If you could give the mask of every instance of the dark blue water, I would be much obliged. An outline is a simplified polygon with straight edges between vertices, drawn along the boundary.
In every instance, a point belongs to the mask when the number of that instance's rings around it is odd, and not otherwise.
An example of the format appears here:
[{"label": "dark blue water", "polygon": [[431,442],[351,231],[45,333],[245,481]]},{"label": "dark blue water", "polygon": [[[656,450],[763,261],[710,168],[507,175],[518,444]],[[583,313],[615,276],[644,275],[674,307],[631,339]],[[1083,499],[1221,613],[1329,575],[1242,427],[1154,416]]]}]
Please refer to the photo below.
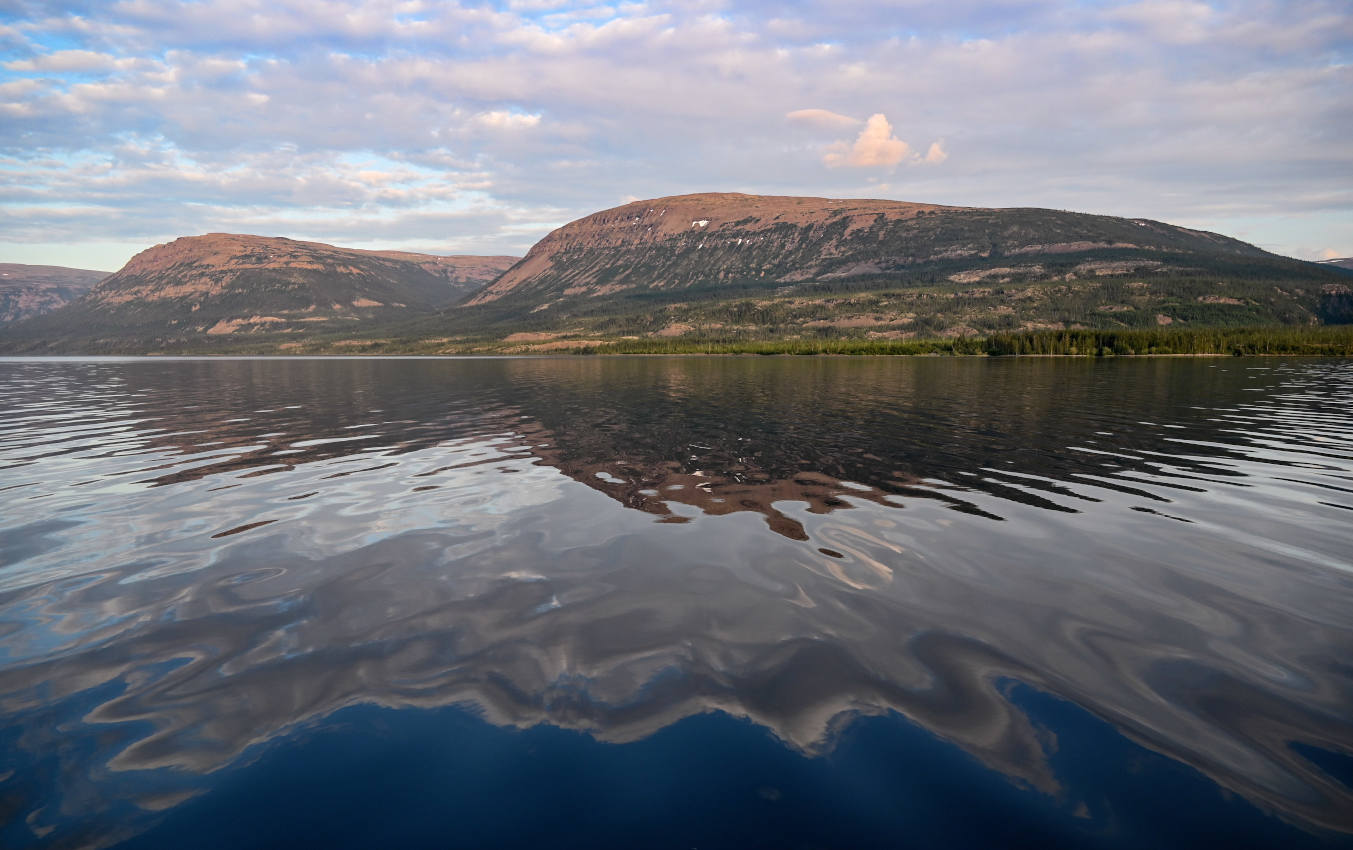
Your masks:
[{"label": "dark blue water", "polygon": [[1353,365],[1343,361],[1187,359],[1091,362],[1049,360],[638,358],[456,361],[0,361],[0,846],[65,847],[933,847],[1353,847]]}]

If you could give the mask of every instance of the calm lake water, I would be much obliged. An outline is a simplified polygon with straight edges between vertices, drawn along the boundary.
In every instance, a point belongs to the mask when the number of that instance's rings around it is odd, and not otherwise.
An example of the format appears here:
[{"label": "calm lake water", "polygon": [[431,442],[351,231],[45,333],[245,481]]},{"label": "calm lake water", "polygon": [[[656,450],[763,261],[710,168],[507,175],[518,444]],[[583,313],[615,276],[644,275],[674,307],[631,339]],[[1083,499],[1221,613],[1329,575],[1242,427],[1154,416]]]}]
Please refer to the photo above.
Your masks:
[{"label": "calm lake water", "polygon": [[0,847],[1037,847],[1350,846],[1353,830],[1353,361],[1222,358],[1123,360],[577,358],[466,360],[0,360]]}]

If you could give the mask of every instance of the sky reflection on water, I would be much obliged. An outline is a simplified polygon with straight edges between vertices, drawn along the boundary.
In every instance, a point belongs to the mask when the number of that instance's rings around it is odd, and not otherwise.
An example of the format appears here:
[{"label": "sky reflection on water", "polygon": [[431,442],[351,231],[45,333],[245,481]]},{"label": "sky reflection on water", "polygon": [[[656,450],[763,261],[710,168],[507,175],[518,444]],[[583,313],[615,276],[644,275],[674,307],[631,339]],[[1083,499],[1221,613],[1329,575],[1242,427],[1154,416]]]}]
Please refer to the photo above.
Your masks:
[{"label": "sky reflection on water", "polygon": [[[1353,681],[1347,659],[1353,646],[1353,369],[1346,362],[1220,359],[1109,362],[850,359],[639,358],[445,361],[0,361],[0,715],[18,767],[0,779],[5,844],[58,839],[75,846],[130,836],[189,801],[219,794],[221,778],[363,706],[422,711],[464,705],[498,728],[551,726],[633,746],[710,710],[751,721],[798,754],[827,758],[862,715],[899,716],[1013,784],[1049,799],[1078,800],[1131,765],[1105,763],[1101,781],[1068,776],[1059,743],[1076,739],[1030,707],[1043,693],[1105,722],[1147,751],[1188,766],[1314,841],[1342,843],[1352,831]],[[1128,836],[1131,813],[1089,811],[1090,822]]]}]

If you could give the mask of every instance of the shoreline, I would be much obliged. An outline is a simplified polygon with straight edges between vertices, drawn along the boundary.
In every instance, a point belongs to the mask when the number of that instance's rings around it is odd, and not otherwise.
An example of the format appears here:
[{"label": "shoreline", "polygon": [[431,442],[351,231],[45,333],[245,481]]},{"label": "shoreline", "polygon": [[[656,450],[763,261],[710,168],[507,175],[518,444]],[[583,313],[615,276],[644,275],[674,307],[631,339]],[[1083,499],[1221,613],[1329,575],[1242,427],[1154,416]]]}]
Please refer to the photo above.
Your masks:
[{"label": "shoreline", "polygon": [[280,358],[447,357],[778,356],[1055,357],[1074,358],[1276,356],[1353,357],[1353,324],[1338,325],[1207,328],[1078,329],[994,333],[984,336],[891,340],[850,337],[785,338],[661,339],[650,338],[604,339],[574,330],[578,337],[533,345],[504,339],[423,340],[415,337],[354,340],[313,339],[305,342],[277,337],[204,345],[192,340],[105,341],[104,350],[77,350],[84,346],[72,339],[74,351],[53,352],[60,342],[1,352],[4,357],[263,357]]},{"label": "shoreline", "polygon": [[855,353],[817,352],[807,353],[709,352],[585,352],[556,350],[547,352],[436,353],[432,354],[382,352],[337,354],[320,352],[308,353],[89,353],[67,354],[0,354],[0,362],[35,361],[144,360],[375,360],[387,359],[416,360],[568,359],[619,358],[834,358],[838,359],[869,358],[985,360],[1019,360],[1038,359],[1085,360],[1227,358],[1284,358],[1353,359],[1353,353],[1287,352],[1238,353],[1234,352],[1154,353],[1110,355],[1075,354],[968,354],[928,353],[918,354],[863,352]]}]

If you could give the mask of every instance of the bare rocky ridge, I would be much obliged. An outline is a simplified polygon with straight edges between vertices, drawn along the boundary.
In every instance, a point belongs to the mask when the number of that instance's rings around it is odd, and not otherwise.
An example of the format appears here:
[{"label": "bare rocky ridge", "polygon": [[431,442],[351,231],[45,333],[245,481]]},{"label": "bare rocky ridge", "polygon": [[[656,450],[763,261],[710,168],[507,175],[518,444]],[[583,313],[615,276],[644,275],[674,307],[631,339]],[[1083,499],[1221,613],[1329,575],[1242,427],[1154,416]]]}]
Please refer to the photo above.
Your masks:
[{"label": "bare rocky ridge", "polygon": [[434,309],[447,306],[496,277],[518,258],[470,256],[448,257],[393,251],[369,251],[273,237],[217,233],[183,238],[142,251],[89,295],[92,302],[109,306],[138,302],[172,301],[189,295],[203,301],[224,298],[236,292],[263,295],[255,290],[265,287],[276,300],[284,295],[291,302],[281,306],[310,313],[339,314],[360,308],[413,306]]},{"label": "bare rocky ridge", "polygon": [[695,194],[636,202],[581,218],[549,234],[507,273],[466,303],[477,306],[501,300],[534,300],[541,310],[564,301],[641,290],[707,289],[733,285],[778,289],[803,283],[902,275],[924,268],[938,269],[958,283],[993,275],[1017,261],[1024,272],[1036,268],[1039,257],[1086,257],[1081,270],[1092,275],[1127,273],[1188,254],[1264,257],[1262,250],[1226,237],[1151,221],[1045,210],[963,208],[880,200],[843,200],[727,194]]},{"label": "bare rocky ridge", "polygon": [[9,263],[0,263],[0,326],[52,311],[84,295],[98,282],[109,276],[110,272],[54,266]]},{"label": "bare rocky ridge", "polygon": [[[752,253],[761,255],[766,247],[786,247],[786,238],[777,238],[766,232],[820,228],[827,222],[844,222],[847,233],[876,222],[881,216],[886,222],[915,217],[919,212],[946,209],[938,206],[873,200],[844,201],[816,198],[780,197],[719,193],[678,196],[635,202],[577,220],[547,235],[508,273],[467,303],[478,304],[495,300],[515,290],[531,289],[541,277],[559,276],[592,295],[605,287],[587,287],[605,269],[605,261],[580,269],[566,269],[564,261],[583,251],[614,252],[674,245],[699,249],[713,239],[716,244],[735,231],[741,235],[737,247],[763,248]],[[652,285],[662,286],[665,281],[652,281]]]},{"label": "bare rocky ridge", "polygon": [[223,337],[262,333],[303,334],[337,328],[351,328],[433,314],[485,285],[518,259],[506,256],[439,256],[393,251],[368,251],[274,237],[217,233],[182,238],[144,250],[82,298],[53,313],[15,326],[14,335],[31,338],[38,347],[70,348],[64,341],[78,333],[82,346],[97,350],[106,346],[173,347]]}]

